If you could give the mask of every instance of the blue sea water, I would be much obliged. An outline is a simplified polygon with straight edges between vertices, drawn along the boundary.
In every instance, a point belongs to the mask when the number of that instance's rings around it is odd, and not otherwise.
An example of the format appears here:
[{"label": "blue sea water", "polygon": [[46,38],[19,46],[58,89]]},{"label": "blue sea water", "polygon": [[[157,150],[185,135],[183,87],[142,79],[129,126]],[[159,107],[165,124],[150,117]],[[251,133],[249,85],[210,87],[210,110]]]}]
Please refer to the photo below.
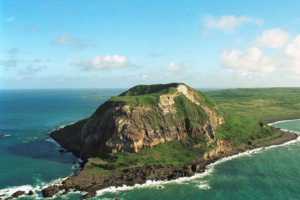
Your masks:
[{"label": "blue sea water", "polygon": [[[87,98],[85,93],[98,93],[98,95],[118,95],[126,89],[72,89],[70,90],[0,90],[0,134],[9,135],[0,139],[0,194],[8,195],[19,189],[27,190],[32,189],[38,194],[33,197],[25,195],[18,199],[36,199],[41,198],[40,187],[45,187],[51,183],[71,174],[75,171],[73,163],[79,160],[70,154],[59,153],[55,143],[47,141],[48,132],[59,127],[90,116],[109,97]],[[300,142],[293,142],[289,144],[263,150],[257,150],[239,155],[231,158],[227,158],[209,166],[204,174],[198,174],[191,178],[182,178],[178,180],[167,182],[153,182],[149,181],[145,184],[132,187],[112,188],[100,191],[95,199],[111,199],[118,198],[126,200],[133,199],[300,199],[300,153]],[[292,120],[273,124],[273,126],[293,131],[300,132],[300,120]],[[53,199],[80,199],[83,194],[79,193],[73,193],[63,196],[56,195]],[[164,189],[158,189],[159,184]]]}]

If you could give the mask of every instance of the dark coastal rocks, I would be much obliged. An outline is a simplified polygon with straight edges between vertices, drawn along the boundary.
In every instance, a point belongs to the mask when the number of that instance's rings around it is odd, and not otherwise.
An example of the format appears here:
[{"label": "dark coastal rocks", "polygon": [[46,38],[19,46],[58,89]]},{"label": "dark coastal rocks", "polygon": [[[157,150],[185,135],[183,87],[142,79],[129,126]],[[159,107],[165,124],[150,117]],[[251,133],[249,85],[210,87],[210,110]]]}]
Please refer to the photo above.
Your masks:
[{"label": "dark coastal rocks", "polygon": [[57,150],[61,153],[64,153],[64,150],[62,149]]},{"label": "dark coastal rocks", "polygon": [[69,187],[68,189],[67,189],[60,195],[62,196],[63,195],[67,195],[70,191]]},{"label": "dark coastal rocks", "polygon": [[91,198],[96,196],[96,191],[91,191],[93,192],[90,192],[83,196],[83,199],[86,199]]},{"label": "dark coastal rocks", "polygon": [[200,165],[198,164],[193,164],[192,167],[192,171],[195,172],[199,172],[200,170]]},{"label": "dark coastal rocks", "polygon": [[29,192],[30,197],[32,195],[34,195],[34,193],[31,189]]},{"label": "dark coastal rocks", "polygon": [[[25,194],[25,191],[22,191],[20,190],[16,192],[11,195],[12,196],[4,199],[6,200],[10,200],[16,198],[17,198],[22,195]],[[2,196],[4,196],[3,194]],[[2,199],[1,197],[0,199]]]},{"label": "dark coastal rocks", "polygon": [[47,198],[50,197],[54,197],[52,196],[59,192],[60,188],[59,186],[51,186],[47,188],[43,190],[42,189],[43,196]]},{"label": "dark coastal rocks", "polygon": [[107,164],[99,164],[91,163],[93,166],[102,168],[108,170],[114,170],[121,167],[125,167],[129,166],[129,165],[121,163],[119,165]]},{"label": "dark coastal rocks", "polygon": [[12,197],[17,198],[22,195],[25,194],[25,191],[22,191],[20,190],[12,194]]}]

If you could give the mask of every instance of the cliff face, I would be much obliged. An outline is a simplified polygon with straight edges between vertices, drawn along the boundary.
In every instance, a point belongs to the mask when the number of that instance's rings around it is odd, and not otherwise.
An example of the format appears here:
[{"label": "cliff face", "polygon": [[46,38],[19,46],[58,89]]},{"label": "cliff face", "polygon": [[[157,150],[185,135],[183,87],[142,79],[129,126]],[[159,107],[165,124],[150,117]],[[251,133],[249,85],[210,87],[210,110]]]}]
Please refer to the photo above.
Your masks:
[{"label": "cliff face", "polygon": [[113,153],[125,151],[130,152],[137,152],[143,147],[147,147],[151,148],[161,143],[173,140],[185,142],[189,140],[197,141],[192,144],[196,147],[204,145],[209,145],[215,141],[215,134],[217,126],[225,123],[221,113],[218,108],[206,95],[191,88],[183,84],[171,84],[167,85],[139,86],[135,87],[117,97],[112,98],[107,102],[99,107],[97,111],[88,119],[81,132],[77,136],[80,142],[77,147],[82,156],[87,155],[91,152],[108,152]]}]

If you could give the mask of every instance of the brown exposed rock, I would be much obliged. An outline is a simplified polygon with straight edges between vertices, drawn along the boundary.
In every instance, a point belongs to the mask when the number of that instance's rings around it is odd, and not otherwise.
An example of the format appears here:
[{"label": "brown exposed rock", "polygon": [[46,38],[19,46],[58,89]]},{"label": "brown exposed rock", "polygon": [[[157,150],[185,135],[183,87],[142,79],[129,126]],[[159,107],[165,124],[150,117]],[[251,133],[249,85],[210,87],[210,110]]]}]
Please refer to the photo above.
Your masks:
[{"label": "brown exposed rock", "polygon": [[[111,106],[104,112],[97,111],[88,119],[81,132],[64,138],[63,134],[52,133],[51,135],[56,141],[63,140],[63,147],[74,152],[80,152],[80,157],[88,157],[90,149],[98,151],[114,153],[123,151],[132,152],[137,152],[143,147],[152,148],[160,143],[174,140],[181,141],[189,135],[193,138],[198,139],[202,138],[208,140],[208,143],[198,144],[196,147],[203,145],[209,145],[215,141],[215,132],[217,127],[225,122],[223,117],[210,108],[204,105],[203,99],[194,93],[192,89],[185,85],[177,85],[177,92],[170,94],[163,94],[159,96],[157,106],[152,107],[138,106],[133,107],[126,105]],[[178,119],[173,115],[177,112],[174,98],[182,95],[190,101],[203,109],[208,119],[201,127],[189,127],[189,118]],[[214,109],[219,110],[216,106]]]},{"label": "brown exposed rock", "polygon": [[94,191],[92,192],[90,192],[83,196],[83,199],[86,199],[91,198],[96,196],[96,192]]},{"label": "brown exposed rock", "polygon": [[12,194],[12,197],[17,198],[22,195],[25,194],[25,191],[22,191],[20,190]]},{"label": "brown exposed rock", "polygon": [[43,190],[42,191],[44,197],[54,197],[52,196],[59,192],[60,188],[59,186],[51,186]]}]

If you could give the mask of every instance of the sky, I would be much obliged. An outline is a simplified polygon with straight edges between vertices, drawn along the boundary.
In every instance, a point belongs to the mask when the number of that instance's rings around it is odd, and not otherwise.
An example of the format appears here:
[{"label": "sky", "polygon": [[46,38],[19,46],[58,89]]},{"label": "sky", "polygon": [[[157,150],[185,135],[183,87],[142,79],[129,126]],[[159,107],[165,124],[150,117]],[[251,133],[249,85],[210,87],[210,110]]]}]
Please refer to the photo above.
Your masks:
[{"label": "sky", "polygon": [[180,82],[196,88],[291,87],[300,87],[300,1],[294,0],[253,0],[249,1],[231,0],[226,1],[216,0],[205,1],[193,0],[153,0],[149,1],[133,0],[90,0],[64,1],[42,0],[0,0],[0,89],[32,89],[55,88],[127,88],[142,84],[154,84],[176,82]]}]

